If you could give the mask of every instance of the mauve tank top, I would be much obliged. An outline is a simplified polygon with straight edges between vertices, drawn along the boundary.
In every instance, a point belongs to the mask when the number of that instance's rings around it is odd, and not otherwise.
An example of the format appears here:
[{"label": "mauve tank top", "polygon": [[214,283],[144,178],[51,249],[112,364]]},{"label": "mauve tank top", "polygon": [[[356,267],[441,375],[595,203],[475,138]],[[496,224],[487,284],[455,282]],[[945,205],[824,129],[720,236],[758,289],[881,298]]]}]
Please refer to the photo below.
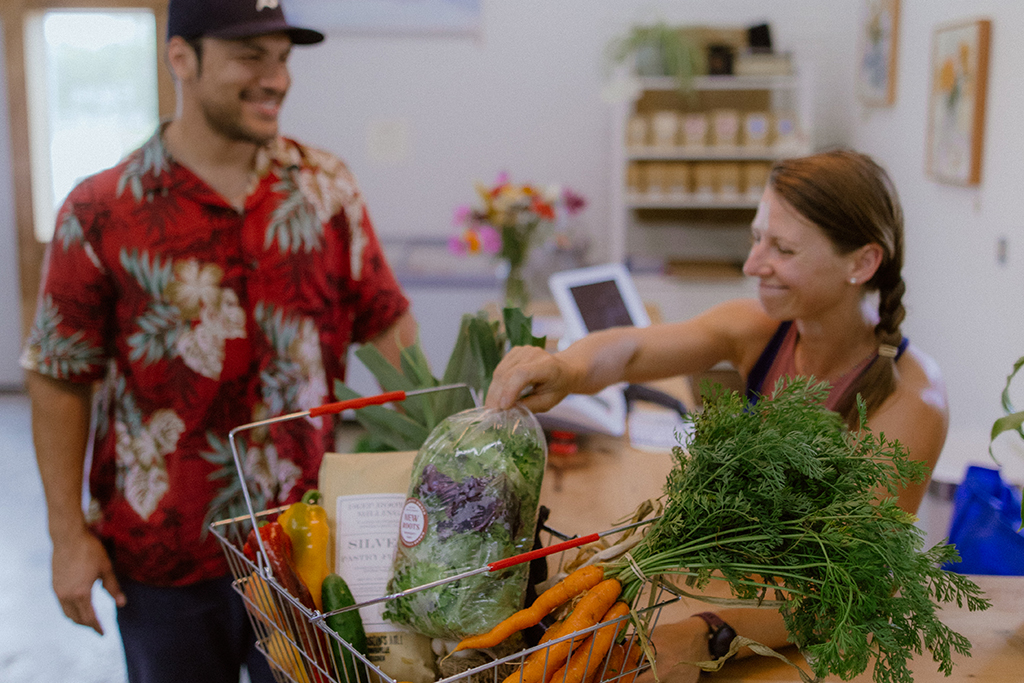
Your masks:
[{"label": "mauve tank top", "polygon": [[[751,402],[755,403],[759,396],[773,389],[778,379],[797,375],[795,364],[795,346],[797,339],[797,331],[790,320],[781,324],[755,364],[747,380],[746,395]],[[825,403],[826,407],[833,410],[838,406],[856,381],[878,356],[876,352],[863,360],[833,383]],[[896,358],[897,361],[907,347],[909,341],[905,336],[899,345]]]}]

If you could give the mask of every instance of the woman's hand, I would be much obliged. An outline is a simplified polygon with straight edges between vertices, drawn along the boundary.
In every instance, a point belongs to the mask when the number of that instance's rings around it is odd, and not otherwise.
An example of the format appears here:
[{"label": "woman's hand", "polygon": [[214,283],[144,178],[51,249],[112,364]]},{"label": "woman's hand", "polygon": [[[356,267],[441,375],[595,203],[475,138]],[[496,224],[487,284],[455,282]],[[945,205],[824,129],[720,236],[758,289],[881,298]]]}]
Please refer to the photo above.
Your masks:
[{"label": "woman's hand", "polygon": [[573,392],[573,374],[568,364],[558,356],[533,346],[518,346],[512,348],[495,369],[486,399],[486,407],[507,410],[518,402],[533,412],[543,412],[555,406],[567,395]]}]

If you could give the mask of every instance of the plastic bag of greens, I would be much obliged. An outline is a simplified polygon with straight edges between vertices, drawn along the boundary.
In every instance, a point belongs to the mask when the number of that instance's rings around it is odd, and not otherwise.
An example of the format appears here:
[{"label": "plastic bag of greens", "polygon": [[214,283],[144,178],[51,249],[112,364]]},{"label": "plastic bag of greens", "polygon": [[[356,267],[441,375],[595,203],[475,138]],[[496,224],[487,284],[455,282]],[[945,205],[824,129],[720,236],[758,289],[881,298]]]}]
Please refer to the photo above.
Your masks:
[{"label": "plastic bag of greens", "polygon": [[[546,445],[542,430],[533,414],[519,406],[510,410],[470,409],[448,417],[433,430],[417,454],[402,518],[389,594],[445,578],[532,549],[541,485],[546,463]],[[486,631],[522,607],[530,565],[526,563],[502,571],[488,572],[388,601],[384,617],[432,637],[453,640]]]}]

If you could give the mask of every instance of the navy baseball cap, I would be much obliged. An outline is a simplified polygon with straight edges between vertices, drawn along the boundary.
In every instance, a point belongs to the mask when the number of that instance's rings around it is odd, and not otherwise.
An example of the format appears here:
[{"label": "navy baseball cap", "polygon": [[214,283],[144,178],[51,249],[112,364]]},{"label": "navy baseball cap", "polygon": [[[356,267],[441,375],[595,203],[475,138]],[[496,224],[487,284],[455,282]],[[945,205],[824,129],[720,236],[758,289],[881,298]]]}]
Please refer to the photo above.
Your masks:
[{"label": "navy baseball cap", "polygon": [[204,36],[226,39],[237,39],[279,32],[287,33],[294,44],[314,44],[323,40],[325,35],[312,29],[293,26],[286,20],[280,0],[170,0],[168,10],[168,38],[179,35],[189,41]]}]

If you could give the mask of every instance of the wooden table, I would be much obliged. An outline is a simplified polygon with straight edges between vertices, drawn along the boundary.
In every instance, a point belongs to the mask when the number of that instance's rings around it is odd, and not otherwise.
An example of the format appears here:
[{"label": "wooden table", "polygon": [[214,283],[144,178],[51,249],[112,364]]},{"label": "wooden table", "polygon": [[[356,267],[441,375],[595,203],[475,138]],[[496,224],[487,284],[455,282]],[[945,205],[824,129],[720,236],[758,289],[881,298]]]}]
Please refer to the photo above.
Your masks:
[{"label": "wooden table", "polygon": [[[968,638],[972,645],[972,657],[953,655],[954,667],[951,677],[942,675],[928,653],[915,658],[911,665],[915,683],[952,683],[960,681],[975,683],[1010,683],[1024,680],[1024,577],[972,576],[972,580],[980,586],[994,605],[987,611],[973,613],[949,604],[942,610],[941,619],[949,627]],[[802,683],[799,675],[791,666],[773,658],[755,656],[726,663],[720,671],[702,677],[709,683]],[[681,618],[709,609],[706,603],[686,599],[663,609],[661,620]],[[810,669],[796,648],[791,646],[778,651],[809,673]],[[867,671],[852,679],[853,683],[872,683],[871,663]],[[829,676],[822,680],[831,683],[840,681],[839,677]]]},{"label": "wooden table", "polygon": [[[578,455],[552,460],[542,489],[541,502],[552,510],[548,525],[564,533],[582,535],[614,527],[617,521],[629,515],[643,500],[659,496],[672,463],[670,453],[641,451],[629,447],[625,440],[606,437],[590,437],[583,442],[584,447]],[[1005,683],[1024,681],[1024,577],[1001,577],[977,576],[972,578],[994,603],[988,611],[974,613],[948,605],[942,612],[942,622],[969,639],[973,645],[971,658],[954,655],[953,675],[948,678],[939,673],[928,654],[918,657],[912,665],[915,683],[970,681],[974,683]],[[706,676],[708,683],[752,683],[757,682],[800,683],[799,674],[784,663],[770,658],[755,657],[727,663],[721,671]],[[708,609],[707,604],[699,601],[682,601],[663,610],[662,619],[684,618],[696,612]],[[791,647],[781,652],[807,670],[805,662],[795,648]],[[870,683],[870,669],[855,679],[855,683]],[[831,676],[827,681],[839,681]]]}]

